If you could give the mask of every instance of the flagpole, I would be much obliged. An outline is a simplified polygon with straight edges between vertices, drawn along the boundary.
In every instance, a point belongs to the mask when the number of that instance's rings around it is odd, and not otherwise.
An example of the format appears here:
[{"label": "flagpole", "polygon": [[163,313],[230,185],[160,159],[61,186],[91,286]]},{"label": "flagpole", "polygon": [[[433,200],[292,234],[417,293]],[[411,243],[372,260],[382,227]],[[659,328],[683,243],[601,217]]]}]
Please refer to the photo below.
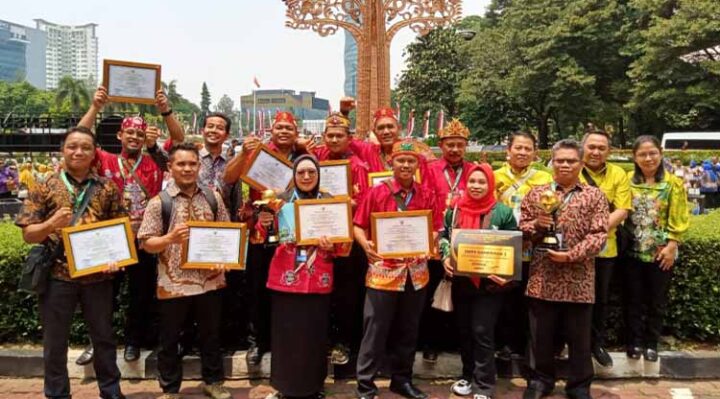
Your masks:
[{"label": "flagpole", "polygon": [[256,126],[257,122],[257,114],[256,105],[257,105],[256,98],[256,91],[257,90],[253,89],[253,130],[254,134],[257,134],[257,130]]}]

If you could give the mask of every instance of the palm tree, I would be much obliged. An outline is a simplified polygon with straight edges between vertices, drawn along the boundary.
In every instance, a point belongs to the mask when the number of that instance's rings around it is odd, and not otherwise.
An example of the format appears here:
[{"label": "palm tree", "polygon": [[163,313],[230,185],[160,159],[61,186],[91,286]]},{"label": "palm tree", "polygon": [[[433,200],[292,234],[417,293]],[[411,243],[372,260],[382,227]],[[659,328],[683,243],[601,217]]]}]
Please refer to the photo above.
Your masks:
[{"label": "palm tree", "polygon": [[67,100],[69,103],[73,113],[78,113],[87,108],[91,99],[90,94],[84,81],[74,79],[70,76],[64,76],[58,83],[55,102],[59,109]]}]

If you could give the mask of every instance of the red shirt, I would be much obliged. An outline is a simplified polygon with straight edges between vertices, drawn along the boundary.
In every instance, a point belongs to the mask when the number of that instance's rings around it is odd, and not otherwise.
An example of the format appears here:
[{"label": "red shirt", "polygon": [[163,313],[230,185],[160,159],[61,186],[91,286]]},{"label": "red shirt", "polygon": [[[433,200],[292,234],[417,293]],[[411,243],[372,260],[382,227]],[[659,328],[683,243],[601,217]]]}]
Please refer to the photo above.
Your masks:
[{"label": "red shirt", "polygon": [[[137,160],[141,162],[135,171],[140,181],[136,182],[135,178],[132,174],[130,164],[126,153],[114,154],[98,149],[96,155],[98,174],[113,180],[118,187],[126,210],[131,221],[131,226],[134,232],[138,230],[146,207],[149,200],[157,195],[162,190],[163,173],[149,155],[144,155]],[[122,166],[119,161],[120,157],[125,160]],[[140,186],[140,184],[146,189],[147,195]]]},{"label": "red shirt", "polygon": [[470,168],[473,164],[464,160],[462,163],[462,171],[459,177],[455,170],[449,164],[444,158],[428,163],[427,173],[425,176],[426,180],[424,185],[429,188],[433,189],[436,196],[437,200],[443,208],[447,208],[448,204],[449,195],[452,191],[457,197],[465,191]]},{"label": "red shirt", "polygon": [[313,153],[319,161],[336,160],[349,160],[350,164],[353,192],[352,198],[358,205],[369,190],[368,182],[368,174],[370,170],[369,164],[353,153],[349,152],[341,156],[333,155],[325,146],[321,146],[313,150]]},{"label": "red shirt", "polygon": [[[382,262],[369,265],[366,277],[366,286],[375,289],[389,291],[404,291],[408,275],[417,291],[429,283],[429,274],[426,261],[422,258],[391,259],[386,257]],[[373,240],[370,230],[370,218],[372,213],[381,212],[394,212],[399,210],[394,195],[404,191],[394,178],[391,181],[392,190],[385,182],[372,187],[356,210],[353,223],[368,232],[368,240]],[[418,210],[432,210],[433,231],[437,231],[443,228],[443,208],[437,205],[433,192],[414,182],[411,189],[412,197],[407,206],[407,211]]]}]

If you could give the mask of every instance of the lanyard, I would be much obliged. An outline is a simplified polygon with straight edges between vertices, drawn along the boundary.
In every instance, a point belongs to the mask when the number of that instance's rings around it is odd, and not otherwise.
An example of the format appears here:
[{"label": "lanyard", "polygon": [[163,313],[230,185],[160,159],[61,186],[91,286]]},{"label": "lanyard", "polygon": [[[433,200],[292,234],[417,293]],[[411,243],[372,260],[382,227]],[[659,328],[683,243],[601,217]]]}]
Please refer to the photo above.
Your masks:
[{"label": "lanyard", "polygon": [[77,195],[74,188],[68,179],[64,170],[61,173],[61,179],[65,185],[71,197],[71,200],[74,202],[73,207],[73,212],[77,211],[82,203],[87,192],[92,182],[91,179],[87,182],[79,195]]},{"label": "lanyard", "polygon": [[456,172],[456,178],[454,184],[451,184],[448,168],[443,169],[444,176],[449,188],[451,193],[455,192],[458,186],[462,176],[463,170],[463,166],[460,166]]},{"label": "lanyard", "polygon": [[[566,196],[565,194],[562,203],[562,204],[557,210],[558,212],[566,207],[569,202],[575,194],[576,190],[573,188]],[[557,183],[552,181],[551,188],[554,194],[555,193],[557,188]]]},{"label": "lanyard", "polygon": [[[124,164],[122,156],[118,156],[118,164],[123,180],[125,180],[126,179],[125,170]],[[143,158],[142,154],[141,154],[133,166],[130,172],[133,176],[134,175]]]},{"label": "lanyard", "polygon": [[[408,192],[404,200],[404,207],[406,210],[413,197],[414,193],[415,192],[411,191],[409,192]],[[400,211],[402,211],[401,209]]]}]

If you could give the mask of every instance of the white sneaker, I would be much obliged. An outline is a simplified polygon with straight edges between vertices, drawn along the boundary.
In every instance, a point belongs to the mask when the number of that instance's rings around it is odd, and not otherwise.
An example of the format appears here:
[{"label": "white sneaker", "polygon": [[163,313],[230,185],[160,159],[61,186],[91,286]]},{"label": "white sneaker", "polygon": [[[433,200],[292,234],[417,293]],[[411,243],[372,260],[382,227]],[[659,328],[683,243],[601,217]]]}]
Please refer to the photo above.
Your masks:
[{"label": "white sneaker", "polygon": [[464,379],[461,379],[452,384],[451,389],[452,393],[459,396],[468,396],[472,394],[472,387],[470,382]]},{"label": "white sneaker", "polygon": [[492,399],[492,397],[486,395],[480,394],[474,394],[473,397],[473,399]]}]

